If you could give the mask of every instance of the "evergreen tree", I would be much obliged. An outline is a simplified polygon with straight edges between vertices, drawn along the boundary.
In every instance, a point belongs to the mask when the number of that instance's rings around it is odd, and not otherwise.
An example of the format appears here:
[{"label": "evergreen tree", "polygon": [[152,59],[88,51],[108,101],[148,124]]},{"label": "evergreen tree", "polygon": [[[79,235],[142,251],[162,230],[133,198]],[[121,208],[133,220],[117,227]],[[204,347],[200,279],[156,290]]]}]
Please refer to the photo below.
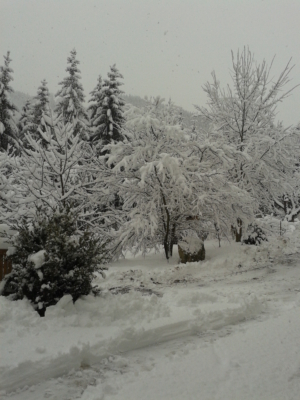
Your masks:
[{"label": "evergreen tree", "polygon": [[5,280],[1,295],[10,295],[16,300],[26,297],[42,317],[47,307],[54,305],[65,295],[70,294],[74,302],[82,295],[88,295],[91,291],[95,294],[100,290],[91,284],[96,271],[103,274],[104,267],[99,265],[108,261],[105,245],[95,233],[86,231],[82,232],[77,229],[77,219],[76,214],[69,210],[62,210],[53,212],[48,218],[44,212],[39,212],[36,218],[30,222],[23,220],[18,230],[18,234],[12,241],[16,251],[11,257],[13,264],[13,271]]},{"label": "evergreen tree", "polygon": [[80,72],[78,68],[79,61],[76,58],[76,51],[74,48],[67,60],[68,64],[66,70],[69,75],[60,82],[61,88],[57,93],[56,97],[60,98],[55,110],[60,117],[62,117],[64,123],[69,123],[75,124],[75,128],[74,135],[80,134],[81,137],[87,138],[88,132],[88,116],[83,105],[84,99],[83,87],[79,81],[81,79]]},{"label": "evergreen tree", "polygon": [[96,88],[91,93],[92,97],[90,101],[94,103],[89,108],[91,111],[91,123],[94,130],[91,139],[99,148],[99,145],[105,145],[113,141],[118,141],[122,140],[121,128],[124,122],[124,113],[123,109],[125,104],[122,98],[123,91],[121,91],[119,87],[123,84],[118,79],[123,78],[123,77],[118,70],[115,65],[110,67],[110,71],[107,78],[102,85],[101,77],[98,78],[98,82]]},{"label": "evergreen tree", "polygon": [[45,120],[42,115],[46,115],[47,117],[51,117],[50,109],[49,104],[49,91],[47,87],[47,81],[44,79],[38,89],[37,94],[34,99],[36,101],[33,106],[32,113],[32,128],[31,130],[32,136],[36,141],[41,140],[43,145],[46,147],[47,143],[39,131],[46,132]]},{"label": "evergreen tree", "polygon": [[42,116],[44,112],[49,112],[49,91],[47,87],[47,82],[44,78],[44,80],[42,80],[41,84],[38,89],[37,94],[34,99],[36,100],[36,102],[33,107],[33,121],[36,126],[39,126],[41,122]]},{"label": "evergreen tree", "polygon": [[90,113],[91,129],[92,129],[91,138],[94,143],[96,150],[99,151],[99,146],[101,146],[101,139],[103,131],[103,125],[100,120],[102,106],[103,100],[102,95],[102,91],[103,83],[101,75],[99,75],[97,84],[94,90],[90,93],[91,97],[88,103],[93,103],[87,108]]},{"label": "evergreen tree", "polygon": [[40,128],[44,133],[45,130],[44,122],[42,118],[43,114],[45,114],[50,117],[49,98],[49,91],[47,87],[47,81],[44,79],[38,89],[37,94],[33,100],[35,101],[33,104],[32,100],[27,100],[23,108],[22,109],[22,113],[18,123],[19,137],[25,147],[28,148],[28,143],[26,140],[26,133],[30,133],[33,138],[37,141],[42,138],[41,134],[39,132]]},{"label": "evergreen tree", "polygon": [[27,100],[24,106],[22,107],[21,116],[19,120],[17,125],[19,133],[19,138],[24,145],[25,133],[29,131],[31,132],[33,127],[33,119],[32,106],[32,102],[31,100]]},{"label": "evergreen tree", "polygon": [[16,128],[13,118],[14,114],[17,109],[15,105],[11,102],[9,98],[9,94],[13,92],[13,90],[10,85],[10,83],[13,79],[11,75],[13,71],[10,67],[10,52],[7,52],[7,55],[3,57],[5,61],[3,66],[0,67],[0,151],[7,150],[9,143],[13,143],[12,142],[11,138],[14,137],[14,131]]}]

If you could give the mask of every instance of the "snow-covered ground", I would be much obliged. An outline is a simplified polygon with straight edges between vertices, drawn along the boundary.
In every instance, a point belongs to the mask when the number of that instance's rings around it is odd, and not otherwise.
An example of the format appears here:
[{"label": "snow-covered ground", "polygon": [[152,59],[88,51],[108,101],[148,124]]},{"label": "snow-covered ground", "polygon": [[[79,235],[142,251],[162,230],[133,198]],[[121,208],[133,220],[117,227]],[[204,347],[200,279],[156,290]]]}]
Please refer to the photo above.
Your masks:
[{"label": "snow-covered ground", "polygon": [[26,301],[13,302],[0,296],[0,398],[13,400],[66,399],[98,400],[171,399],[232,400],[236,399],[291,400],[300,398],[300,264],[299,253],[292,250],[290,239],[281,238],[273,243],[259,247],[224,243],[220,249],[216,241],[205,242],[206,258],[205,262],[178,265],[177,253],[169,264],[162,254],[150,254],[146,258],[129,256],[111,265],[104,281],[99,275],[98,284],[103,289],[101,297],[88,296],[73,303],[66,295],[57,305],[49,308],[44,318],[40,318]]}]

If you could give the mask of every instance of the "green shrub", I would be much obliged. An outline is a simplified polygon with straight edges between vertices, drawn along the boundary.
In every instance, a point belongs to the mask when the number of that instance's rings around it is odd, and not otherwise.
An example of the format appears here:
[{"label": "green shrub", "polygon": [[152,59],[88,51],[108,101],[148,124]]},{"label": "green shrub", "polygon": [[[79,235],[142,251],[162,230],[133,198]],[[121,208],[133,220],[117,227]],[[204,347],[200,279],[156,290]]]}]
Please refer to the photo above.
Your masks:
[{"label": "green shrub", "polygon": [[77,230],[77,223],[76,216],[70,211],[60,211],[54,213],[49,217],[39,214],[36,219],[30,223],[23,221],[16,236],[12,242],[16,250],[14,254],[10,256],[13,264],[12,272],[6,279],[3,290],[1,295],[10,295],[15,300],[27,297],[41,316],[45,314],[46,308],[57,303],[65,294],[70,294],[75,302],[80,296],[99,291],[92,283],[95,271],[103,274],[103,265],[107,260],[105,245],[92,233],[87,231],[81,232]]},{"label": "green shrub", "polygon": [[261,227],[260,227],[256,224],[250,224],[248,228],[248,235],[243,241],[244,244],[253,245],[259,245],[264,241],[268,241],[268,240],[265,233]]}]

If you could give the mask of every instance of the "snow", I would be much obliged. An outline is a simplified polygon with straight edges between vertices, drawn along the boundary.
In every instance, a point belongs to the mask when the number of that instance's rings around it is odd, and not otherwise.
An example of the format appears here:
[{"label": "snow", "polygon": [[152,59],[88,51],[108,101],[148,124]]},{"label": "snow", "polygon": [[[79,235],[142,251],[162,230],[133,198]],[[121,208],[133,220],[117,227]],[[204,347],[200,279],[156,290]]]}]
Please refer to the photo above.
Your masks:
[{"label": "snow", "polygon": [[0,296],[0,385],[2,397],[15,400],[56,399],[187,399],[297,399],[300,387],[300,290],[300,274],[299,261],[296,252],[284,263],[275,259],[290,241],[277,238],[266,247],[246,246],[224,243],[220,249],[215,241],[205,242],[206,261],[198,263],[178,264],[177,253],[168,264],[162,253],[152,253],[147,256],[127,254],[125,258],[110,265],[105,281],[99,276],[95,282],[103,289],[99,297],[85,296],[73,304],[70,296],[65,296],[54,306],[48,308],[42,319],[26,300],[13,302],[7,298]]},{"label": "snow", "polygon": [[7,253],[7,255],[13,253],[14,248],[8,243],[7,238],[4,237],[4,234],[14,235],[14,231],[9,228],[8,225],[4,224],[0,224],[0,249],[4,249],[8,250]]},{"label": "snow", "polygon": [[45,250],[41,250],[36,253],[28,256],[28,261],[33,262],[36,269],[38,269],[42,266],[45,261],[45,255],[46,251]]},{"label": "snow", "polygon": [[189,236],[188,236],[179,242],[179,246],[187,253],[190,254],[194,254],[198,253],[201,248],[203,244],[202,240],[197,237]]},{"label": "snow", "polygon": [[4,124],[0,121],[0,134],[3,134],[5,130],[5,128]]}]

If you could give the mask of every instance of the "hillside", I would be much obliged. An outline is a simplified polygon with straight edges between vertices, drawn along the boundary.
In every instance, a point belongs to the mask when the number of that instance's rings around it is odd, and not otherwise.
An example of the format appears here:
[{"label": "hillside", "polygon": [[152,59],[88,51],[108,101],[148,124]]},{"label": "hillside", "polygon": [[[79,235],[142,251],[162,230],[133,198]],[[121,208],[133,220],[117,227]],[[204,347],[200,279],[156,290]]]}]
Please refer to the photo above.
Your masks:
[{"label": "hillside", "polygon": [[[9,95],[13,104],[17,107],[18,111],[16,114],[16,115],[17,120],[20,116],[23,108],[26,102],[26,101],[35,99],[33,98],[35,97],[30,95],[19,91],[15,91]],[[54,95],[52,94],[50,94],[50,105],[53,110],[55,105]]]},{"label": "hillside", "polygon": [[[35,98],[31,95],[18,91],[14,91],[10,96],[12,101],[16,106],[18,110],[16,114],[16,119],[19,119],[22,110],[27,100],[32,100]],[[188,127],[192,127],[195,123],[196,128],[205,127],[205,122],[199,118],[194,117],[193,113],[189,112],[185,110],[180,106],[176,106],[179,112],[182,116],[184,125]],[[141,97],[136,95],[124,94],[123,98],[126,104],[130,104],[136,107],[145,107],[147,104],[147,99]],[[53,94],[50,94],[50,104],[52,110],[55,106],[55,99]]]}]

